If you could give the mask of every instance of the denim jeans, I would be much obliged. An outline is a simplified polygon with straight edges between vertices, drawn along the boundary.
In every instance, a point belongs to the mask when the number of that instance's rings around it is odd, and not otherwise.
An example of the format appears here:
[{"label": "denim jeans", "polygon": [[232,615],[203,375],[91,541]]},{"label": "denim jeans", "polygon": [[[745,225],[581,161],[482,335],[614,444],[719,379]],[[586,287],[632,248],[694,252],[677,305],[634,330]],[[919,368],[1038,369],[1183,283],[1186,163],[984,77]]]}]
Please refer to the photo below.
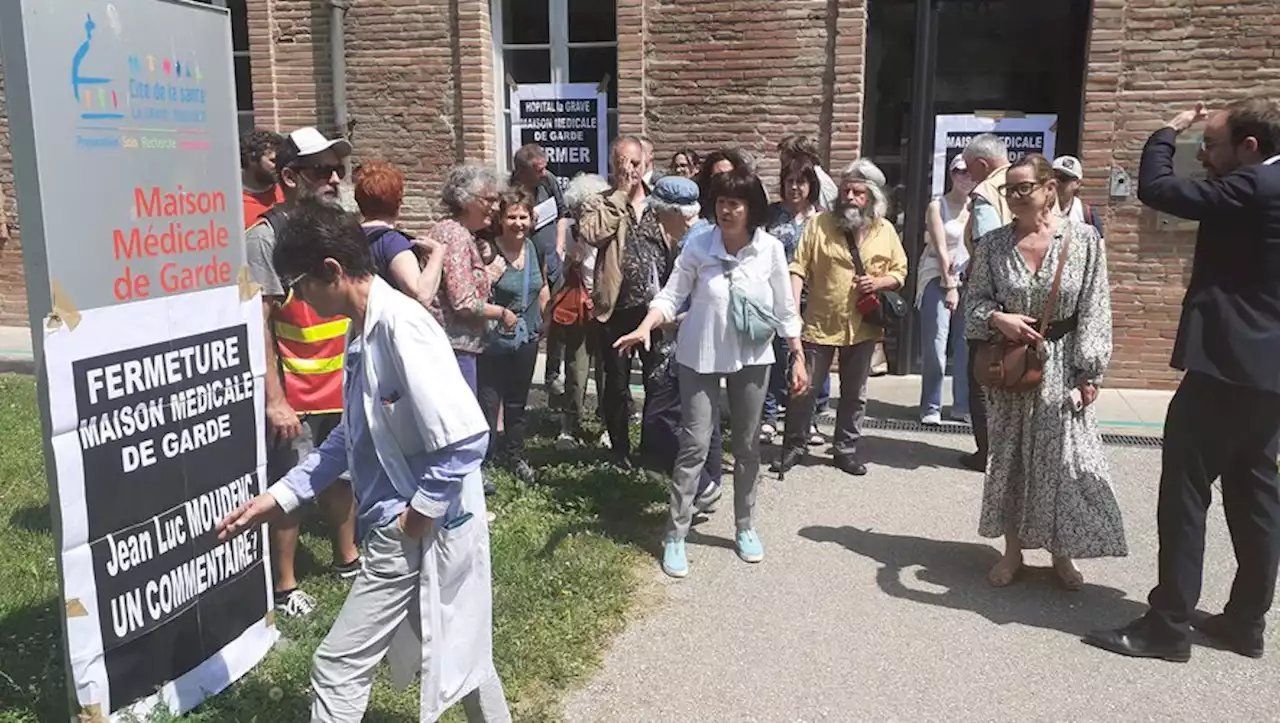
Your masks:
[{"label": "denim jeans", "polygon": [[[775,358],[775,362],[770,375],[763,408],[762,421],[776,427],[779,419],[780,408],[788,402],[789,394],[790,372],[788,365],[790,354],[786,339],[775,336],[773,343]],[[830,379],[828,375],[824,381],[817,399],[817,412],[825,411],[829,402],[830,394]]]},{"label": "denim jeans", "polygon": [[964,335],[964,319],[962,307],[953,312],[944,307],[945,291],[941,287],[941,279],[934,279],[927,283],[922,296],[920,311],[921,346],[923,366],[919,415],[941,412],[943,387],[949,337],[952,341],[951,350],[953,366],[952,372],[953,414],[958,417],[969,414],[968,361],[967,342]]}]

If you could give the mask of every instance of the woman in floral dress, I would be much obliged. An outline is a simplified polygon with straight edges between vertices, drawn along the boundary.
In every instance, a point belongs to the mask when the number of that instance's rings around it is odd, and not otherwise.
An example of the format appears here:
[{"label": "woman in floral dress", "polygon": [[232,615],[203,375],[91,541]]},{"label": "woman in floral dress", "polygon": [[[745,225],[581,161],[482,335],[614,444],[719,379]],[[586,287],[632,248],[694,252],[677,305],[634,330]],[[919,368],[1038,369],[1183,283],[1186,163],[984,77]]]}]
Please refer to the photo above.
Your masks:
[{"label": "woman in floral dress", "polygon": [[[1112,350],[1111,308],[1104,246],[1093,227],[1065,219],[1055,212],[1056,181],[1051,166],[1043,157],[1035,154],[1011,166],[1003,189],[1016,221],[981,238],[975,244],[966,297],[966,335],[969,340],[992,341],[1003,336],[1016,342],[1037,342],[1043,362],[1043,382],[1028,393],[988,388],[991,445],[978,533],[986,537],[1006,536],[1006,552],[989,573],[989,582],[998,588],[1012,583],[1023,565],[1022,549],[1047,549],[1052,555],[1055,572],[1067,590],[1080,590],[1084,580],[1073,559],[1128,555],[1121,515],[1109,482],[1109,473],[1093,408]],[[1070,240],[1059,296],[1048,331],[1041,337],[1037,320],[1045,311],[1063,245]]]}]

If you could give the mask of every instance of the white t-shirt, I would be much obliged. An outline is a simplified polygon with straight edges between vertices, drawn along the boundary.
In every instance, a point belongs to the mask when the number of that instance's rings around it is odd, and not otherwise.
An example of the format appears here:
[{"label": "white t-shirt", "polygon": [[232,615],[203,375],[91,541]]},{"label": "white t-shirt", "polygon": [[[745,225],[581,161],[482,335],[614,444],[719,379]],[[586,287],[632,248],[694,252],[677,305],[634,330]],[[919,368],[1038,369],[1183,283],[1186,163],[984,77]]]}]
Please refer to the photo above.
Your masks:
[{"label": "white t-shirt", "polygon": [[1066,215],[1068,219],[1081,223],[1085,222],[1084,206],[1081,200],[1077,197],[1073,198],[1071,206]]}]

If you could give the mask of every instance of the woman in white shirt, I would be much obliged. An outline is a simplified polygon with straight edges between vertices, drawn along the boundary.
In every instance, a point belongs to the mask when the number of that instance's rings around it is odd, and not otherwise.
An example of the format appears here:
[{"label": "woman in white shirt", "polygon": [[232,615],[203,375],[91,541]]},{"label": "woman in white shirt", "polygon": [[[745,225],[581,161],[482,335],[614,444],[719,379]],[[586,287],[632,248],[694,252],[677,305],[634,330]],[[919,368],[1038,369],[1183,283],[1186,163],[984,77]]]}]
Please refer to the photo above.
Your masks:
[{"label": "woman in white shirt", "polygon": [[808,381],[800,339],[801,323],[792,293],[785,252],[780,241],[763,230],[769,203],[757,176],[742,166],[712,178],[709,198],[715,210],[716,226],[693,231],[686,239],[667,284],[651,304],[647,316],[635,331],[619,339],[615,346],[620,352],[639,344],[649,346],[651,329],[673,320],[687,299],[691,304],[676,346],[682,413],[680,448],[675,465],[670,502],[671,518],[664,546],[663,570],[673,578],[688,574],[685,540],[692,518],[693,504],[718,409],[721,380],[727,382],[734,461],[736,550],[745,562],[761,562],[764,550],[752,523],[760,455],[758,435],[763,402],[775,356],[771,343],[775,333],[787,339],[792,356],[791,391],[798,395],[807,389]]},{"label": "woman in white shirt", "polygon": [[963,330],[963,313],[957,313],[959,302],[959,280],[970,259],[962,237],[969,215],[967,207],[968,195],[974,188],[963,157],[957,154],[949,166],[950,190],[930,203],[926,212],[928,240],[920,261],[916,299],[921,321],[923,371],[919,412],[922,424],[937,425],[942,423],[942,396],[949,336],[952,340],[953,377],[952,388],[954,402],[950,418],[959,421],[968,421],[968,350]]}]

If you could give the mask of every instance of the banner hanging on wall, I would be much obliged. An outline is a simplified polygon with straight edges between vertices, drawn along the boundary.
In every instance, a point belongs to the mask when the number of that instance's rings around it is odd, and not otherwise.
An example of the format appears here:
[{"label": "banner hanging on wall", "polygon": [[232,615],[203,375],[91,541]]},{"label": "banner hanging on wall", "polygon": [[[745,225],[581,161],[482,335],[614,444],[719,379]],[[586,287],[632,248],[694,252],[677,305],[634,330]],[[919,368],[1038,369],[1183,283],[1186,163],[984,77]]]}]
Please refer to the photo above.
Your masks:
[{"label": "banner hanging on wall", "polygon": [[0,29],[34,346],[43,371],[40,387],[51,501],[65,613],[66,655],[76,709],[70,718],[97,722],[145,719],[158,708],[181,715],[253,669],[277,639],[272,617],[266,528],[220,544],[214,528],[222,516],[264,489],[263,378],[265,369],[261,298],[246,276],[230,24],[227,10],[172,0],[16,0],[0,5]]},{"label": "banner hanging on wall", "polygon": [[607,176],[608,155],[607,93],[589,84],[538,84],[520,85],[510,91],[512,152],[527,144],[536,143],[547,152],[547,169],[556,176],[570,179],[580,173],[593,173]]},{"label": "banner hanging on wall", "polygon": [[983,133],[993,133],[1003,139],[1008,146],[1010,163],[1033,153],[1043,154],[1052,161],[1056,144],[1057,116],[1053,114],[1026,114],[1007,112],[1002,114],[979,114],[937,115],[935,121],[935,141],[933,163],[932,192],[935,197],[946,192],[947,168],[954,157],[961,154],[972,138]]}]

